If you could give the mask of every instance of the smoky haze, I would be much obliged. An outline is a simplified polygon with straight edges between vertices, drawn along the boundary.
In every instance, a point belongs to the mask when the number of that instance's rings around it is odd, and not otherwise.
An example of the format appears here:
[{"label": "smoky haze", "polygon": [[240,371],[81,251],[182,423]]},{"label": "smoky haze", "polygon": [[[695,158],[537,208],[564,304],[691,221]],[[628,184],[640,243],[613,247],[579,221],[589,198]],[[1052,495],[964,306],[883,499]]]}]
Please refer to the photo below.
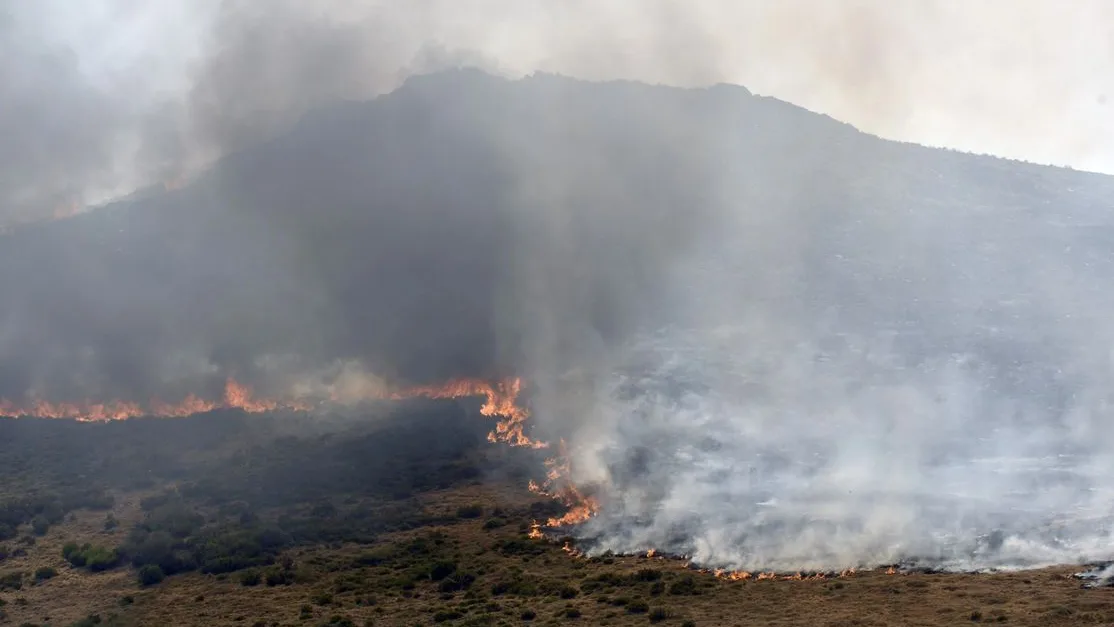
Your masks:
[{"label": "smoky haze", "polygon": [[[461,64],[499,70],[505,58],[431,43],[413,34],[441,14],[431,1],[408,13],[377,10],[352,16],[311,13],[288,1],[263,10],[245,2],[186,18],[201,42],[169,66],[166,93],[87,81],[73,55],[37,55],[41,40],[6,36],[0,66],[27,115],[1,118],[17,146],[57,146],[37,152],[3,150],[1,194],[12,211],[33,213],[102,190],[174,180],[76,218],[10,229],[0,250],[0,396],[17,399],[171,399],[193,392],[215,398],[225,377],[235,376],[268,393],[377,386],[386,381],[433,382],[456,376],[524,376],[530,383],[537,430],[569,439],[575,479],[597,485],[603,513],[579,531],[599,550],[666,550],[693,554],[703,564],[756,569],[837,568],[911,559],[958,568],[1100,559],[1110,543],[1111,434],[1103,428],[1109,378],[1111,245],[1110,178],[882,141],[829,118],[733,86],[681,89],[626,82],[589,83],[543,73],[515,81],[474,70],[425,71]],[[667,67],[696,83],[712,83],[718,75],[697,56]],[[38,14],[9,8],[8,33],[24,33]],[[867,110],[888,95],[884,81],[863,92]],[[32,55],[42,67],[4,63]],[[848,73],[847,95],[862,78]],[[903,111],[901,98],[881,110]],[[653,12],[663,22],[679,13]]]}]

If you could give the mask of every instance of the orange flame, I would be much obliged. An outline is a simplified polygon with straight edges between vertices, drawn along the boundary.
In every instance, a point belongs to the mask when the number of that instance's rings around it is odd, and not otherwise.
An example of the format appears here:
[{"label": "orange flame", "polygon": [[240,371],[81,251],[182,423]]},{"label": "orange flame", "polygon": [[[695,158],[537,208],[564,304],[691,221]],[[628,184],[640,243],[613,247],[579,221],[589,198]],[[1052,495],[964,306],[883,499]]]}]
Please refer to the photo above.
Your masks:
[{"label": "orange flame", "polygon": [[546,481],[541,486],[531,480],[529,490],[540,495],[549,496],[567,505],[569,509],[563,516],[548,519],[545,527],[559,527],[583,523],[595,515],[599,510],[600,506],[598,501],[594,496],[585,494],[570,480],[571,466],[565,442],[562,438],[559,442],[557,456],[545,460],[545,464],[548,469]]},{"label": "orange flame", "polygon": [[163,417],[181,417],[223,409],[237,409],[249,413],[260,413],[279,410],[305,411],[310,408],[309,404],[293,401],[282,401],[254,398],[251,388],[230,378],[226,381],[223,399],[216,401],[206,400],[191,394],[177,404],[170,404],[156,399],[145,405],[133,401],[87,402],[53,402],[37,399],[26,405],[19,405],[4,399],[0,399],[0,416],[16,417],[27,416],[46,418],[65,418],[86,422],[98,422],[129,419],[142,416]]},{"label": "orange flame", "polygon": [[[48,418],[66,418],[81,421],[98,421],[121,420],[143,416],[160,417],[181,417],[223,409],[237,409],[250,413],[262,413],[280,410],[307,411],[312,408],[312,404],[296,399],[257,398],[249,386],[230,378],[226,382],[222,399],[210,400],[191,394],[177,403],[168,403],[155,399],[146,404],[127,401],[70,403],[38,400],[21,405],[0,398],[0,415],[9,417],[30,416]],[[382,390],[367,392],[367,400],[402,400],[416,398],[442,399],[480,397],[486,399],[480,410],[483,416],[497,419],[496,425],[488,435],[488,441],[535,449],[549,448],[549,443],[529,437],[524,430],[531,413],[517,403],[523,384],[520,378],[511,378],[493,383],[474,379],[457,379],[438,385],[413,386],[392,391]],[[563,439],[559,444],[557,455],[544,461],[547,471],[545,481],[541,484],[531,481],[528,487],[532,492],[552,497],[567,505],[569,509],[564,515],[546,520],[545,527],[559,527],[585,522],[599,511],[599,503],[593,495],[583,493],[572,481],[569,457]],[[542,537],[541,525],[536,523],[530,531],[530,537]]]}]

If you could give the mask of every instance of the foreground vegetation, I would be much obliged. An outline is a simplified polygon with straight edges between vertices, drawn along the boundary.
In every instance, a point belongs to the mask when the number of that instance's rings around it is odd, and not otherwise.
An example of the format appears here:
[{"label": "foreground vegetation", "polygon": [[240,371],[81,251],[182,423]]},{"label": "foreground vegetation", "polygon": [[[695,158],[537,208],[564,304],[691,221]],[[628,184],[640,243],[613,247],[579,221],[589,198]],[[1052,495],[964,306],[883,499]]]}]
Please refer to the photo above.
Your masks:
[{"label": "foreground vegetation", "polygon": [[486,423],[468,403],[409,403],[364,420],[325,424],[225,413],[187,419],[96,425],[41,421],[0,421],[0,465],[6,476],[2,506],[11,529],[0,546],[0,624],[43,626],[222,625],[260,626],[321,625],[740,625],[757,624],[862,625],[913,624],[1100,624],[1114,622],[1114,590],[1084,590],[1062,570],[983,577],[870,573],[825,581],[730,582],[690,570],[679,561],[632,557],[574,558],[559,543],[527,538],[530,521],[560,512],[559,506],[524,490],[525,478],[538,467],[532,453],[485,445]]}]

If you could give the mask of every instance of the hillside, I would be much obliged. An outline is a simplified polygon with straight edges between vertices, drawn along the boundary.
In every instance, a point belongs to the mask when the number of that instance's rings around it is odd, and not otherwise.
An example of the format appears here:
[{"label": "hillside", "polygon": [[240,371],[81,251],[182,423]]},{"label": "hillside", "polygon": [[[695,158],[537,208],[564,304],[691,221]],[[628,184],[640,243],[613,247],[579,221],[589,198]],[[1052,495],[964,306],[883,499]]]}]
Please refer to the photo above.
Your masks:
[{"label": "hillside", "polygon": [[677,320],[666,277],[695,256],[731,248],[734,290],[806,318],[834,311],[845,329],[916,327],[937,345],[963,341],[940,318],[965,314],[984,327],[1031,324],[1034,280],[1078,283],[1094,304],[1105,304],[1112,178],[884,141],[789,104],[728,86],[689,90],[624,83],[589,83],[545,74],[512,82],[469,70],[412,78],[400,90],[370,102],[340,105],[308,116],[289,134],[230,157],[179,191],[146,193],[74,218],[23,228],[4,236],[0,248],[0,318],[3,322],[0,398],[36,393],[53,398],[142,397],[209,390],[231,372],[262,385],[264,358],[296,356],[302,369],[344,358],[363,360],[375,372],[411,380],[517,373],[536,366],[540,353],[558,370],[577,366],[640,331]]},{"label": "hillside", "polygon": [[[688,624],[1100,624],[1114,622],[1114,588],[1083,588],[1072,565],[993,575],[873,570],[732,581],[644,551],[705,552],[701,565],[798,563],[887,565],[876,556],[966,558],[966,546],[1046,565],[1108,553],[1110,438],[1107,420],[1114,268],[1114,178],[881,140],[824,116],[733,86],[685,89],[538,75],[515,82],[464,69],[412,78],[391,95],[316,111],[283,136],[228,157],[178,190],[153,189],[74,218],[22,227],[0,235],[0,409],[43,401],[88,403],[219,398],[232,378],[267,399],[326,389],[325,401],[303,411],[239,412],[225,405],[180,419],[141,418],[104,423],[0,417],[0,621],[17,625]],[[544,451],[488,442],[494,419],[477,397],[381,394],[381,387],[522,376],[531,436],[554,444]],[[559,501],[531,491],[554,451],[573,468],[559,476],[598,491],[602,510],[572,538],[531,538],[532,525],[566,511]],[[360,403],[342,408],[322,378],[351,372]],[[605,546],[634,555],[576,554]]]}]

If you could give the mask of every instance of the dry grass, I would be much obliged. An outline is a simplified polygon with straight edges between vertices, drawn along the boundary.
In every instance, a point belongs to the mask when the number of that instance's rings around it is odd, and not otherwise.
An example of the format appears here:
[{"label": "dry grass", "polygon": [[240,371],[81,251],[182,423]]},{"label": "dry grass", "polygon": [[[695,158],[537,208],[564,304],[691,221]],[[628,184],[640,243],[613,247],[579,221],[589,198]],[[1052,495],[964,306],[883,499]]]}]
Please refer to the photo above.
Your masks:
[{"label": "dry grass", "polygon": [[[999,624],[1014,625],[1114,624],[1114,589],[1084,590],[1068,568],[995,575],[888,574],[873,571],[825,581],[764,581],[730,582],[688,570],[678,561],[637,557],[589,560],[570,556],[554,545],[513,545],[538,551],[533,555],[499,549],[506,540],[522,540],[521,517],[496,528],[486,525],[496,504],[509,509],[529,502],[530,496],[512,487],[471,487],[420,496],[429,513],[450,513],[472,504],[485,504],[484,516],[385,536],[370,546],[346,545],[304,547],[289,552],[296,566],[297,584],[242,586],[239,576],[180,575],[151,588],[141,589],[129,567],[98,574],[71,569],[61,558],[62,543],[72,540],[112,544],[140,515],[137,494],[119,498],[114,514],[122,524],[113,534],[103,531],[104,513],[81,512],[42,537],[21,556],[4,561],[0,570],[30,573],[44,565],[57,569],[58,576],[34,585],[28,575],[22,590],[2,592],[6,624],[68,625],[90,614],[117,615],[123,625],[566,625],[646,625],[659,618],[662,625],[778,625],[843,626]],[[466,591],[440,592],[439,583],[411,575],[423,568],[423,561],[448,560],[477,578]],[[407,544],[432,532],[443,534],[431,554],[406,555]],[[693,576],[696,594],[671,594],[672,584]],[[660,584],[631,576],[644,568],[661,571]],[[397,557],[371,566],[368,552]],[[521,589],[499,590],[496,584],[522,583]]]}]

